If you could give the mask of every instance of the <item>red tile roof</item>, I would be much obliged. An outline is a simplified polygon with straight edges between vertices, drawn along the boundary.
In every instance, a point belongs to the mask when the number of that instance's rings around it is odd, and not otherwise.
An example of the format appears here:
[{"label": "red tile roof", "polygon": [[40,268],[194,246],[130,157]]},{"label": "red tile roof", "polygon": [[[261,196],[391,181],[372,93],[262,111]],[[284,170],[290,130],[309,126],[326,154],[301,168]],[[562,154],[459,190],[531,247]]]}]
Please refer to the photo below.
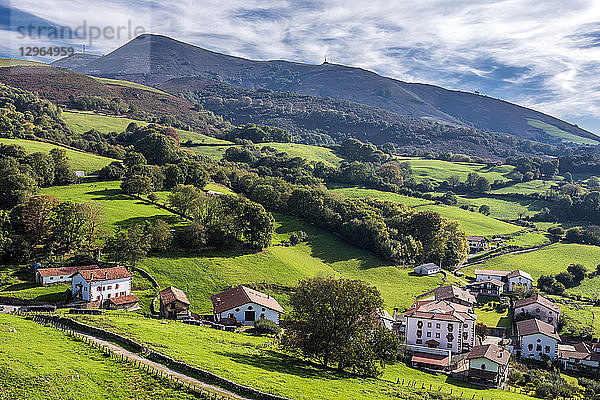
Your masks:
[{"label": "red tile roof", "polygon": [[228,289],[218,294],[211,296],[212,301],[215,313],[220,313],[243,305],[252,302],[275,311],[284,312],[283,308],[278,303],[274,298],[268,295],[241,285],[236,287]]},{"label": "red tile roof", "polygon": [[477,286],[481,284],[486,284],[488,283],[499,287],[503,287],[504,285],[505,284],[496,279],[491,279],[493,280],[475,281],[468,285],[471,286]]},{"label": "red tile roof", "polygon": [[475,275],[481,275],[500,276],[506,276],[508,275],[512,272],[510,271],[495,270],[475,269]]},{"label": "red tile roof", "polygon": [[554,326],[539,320],[535,319],[531,319],[527,320],[519,321],[516,323],[517,327],[517,331],[519,336],[527,336],[535,334],[542,334],[549,337],[560,341],[560,338],[555,329]]},{"label": "red tile roof", "polygon": [[113,280],[134,277],[125,267],[121,266],[106,268],[101,268],[93,270],[89,270],[79,271],[77,272],[88,282],[93,282]]},{"label": "red tile roof", "polygon": [[90,265],[86,266],[65,267],[51,268],[46,268],[38,269],[37,272],[39,272],[42,277],[54,276],[63,275],[72,275],[82,270],[87,270],[96,269],[100,268],[96,265]]},{"label": "red tile roof", "polygon": [[552,302],[544,297],[537,294],[525,299],[518,300],[514,305],[515,309],[536,303],[537,303],[545,307],[558,313],[560,313],[560,306]]},{"label": "red tile roof", "polygon": [[473,347],[469,353],[467,359],[472,359],[485,358],[497,364],[503,365],[507,365],[509,361],[510,357],[510,351],[505,350],[498,346],[493,344],[486,344],[488,345],[477,346]]},{"label": "red tile roof", "polygon": [[450,360],[447,355],[437,354],[424,353],[420,352],[415,352],[412,357],[411,361],[416,363],[432,365],[439,366],[449,366]]},{"label": "red tile roof", "polygon": [[506,277],[510,279],[510,278],[519,277],[523,277],[533,282],[533,280],[532,276],[528,273],[524,271],[520,270],[513,270],[515,271],[511,271]]},{"label": "red tile roof", "polygon": [[450,300],[453,298],[459,299],[472,304],[476,303],[475,297],[468,291],[459,287],[452,285],[447,285],[434,289],[434,295],[436,300]]},{"label": "red tile roof", "polygon": [[188,305],[191,305],[183,291],[172,286],[171,286],[159,292],[160,300],[163,304],[169,304],[173,302],[178,301]]},{"label": "red tile roof", "polygon": [[135,303],[139,302],[139,300],[136,296],[132,295],[125,295],[127,296],[113,297],[107,300],[109,301],[116,305],[123,305],[128,304]]}]

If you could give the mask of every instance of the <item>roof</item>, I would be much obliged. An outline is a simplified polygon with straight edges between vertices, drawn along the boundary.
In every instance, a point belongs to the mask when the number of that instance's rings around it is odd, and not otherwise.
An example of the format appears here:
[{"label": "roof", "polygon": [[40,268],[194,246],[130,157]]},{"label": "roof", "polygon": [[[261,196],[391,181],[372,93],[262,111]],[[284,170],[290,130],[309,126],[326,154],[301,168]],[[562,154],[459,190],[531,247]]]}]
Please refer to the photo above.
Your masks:
[{"label": "roof", "polygon": [[462,322],[466,320],[476,320],[477,316],[471,313],[471,308],[467,306],[450,302],[445,300],[432,300],[428,301],[418,301],[404,314],[408,317],[456,322]]},{"label": "roof", "polygon": [[510,357],[510,352],[496,345],[492,344],[486,344],[488,345],[477,346],[473,347],[467,356],[468,360],[475,359],[484,358],[501,365],[507,365],[509,361]]},{"label": "roof", "polygon": [[542,334],[558,341],[560,341],[560,337],[556,332],[554,326],[536,319],[531,319],[527,320],[520,321],[516,322],[517,330],[519,336],[527,336],[535,334]]},{"label": "roof", "polygon": [[428,270],[439,269],[441,267],[434,263],[427,263],[425,264],[419,265],[419,266],[415,268],[424,268]]},{"label": "roof", "polygon": [[89,265],[87,266],[63,267],[53,268],[49,268],[37,269],[37,273],[38,271],[42,277],[54,276],[63,275],[72,275],[76,273],[81,270],[99,269],[98,265]]},{"label": "roof", "polygon": [[441,366],[449,366],[450,360],[447,355],[438,354],[434,354],[419,352],[414,352],[411,361],[416,363],[432,365]]},{"label": "roof", "polygon": [[130,294],[130,295],[123,296],[117,297],[113,297],[107,300],[109,301],[116,305],[123,305],[128,304],[135,303],[139,302],[139,299],[135,296]]},{"label": "roof", "polygon": [[165,304],[169,304],[178,301],[188,305],[190,305],[190,303],[183,291],[177,288],[171,286],[159,292],[160,299],[161,303]]},{"label": "roof", "polygon": [[279,304],[274,298],[268,295],[241,285],[226,290],[211,297],[215,313],[220,313],[248,303],[252,302],[275,311],[284,312],[283,308]]},{"label": "roof", "polygon": [[121,266],[116,266],[118,267],[102,268],[91,270],[85,270],[77,272],[88,282],[93,282],[106,281],[134,277],[125,267]]},{"label": "roof", "polygon": [[467,239],[469,241],[486,241],[488,240],[484,237],[480,236],[468,236]]},{"label": "roof", "polygon": [[536,294],[528,298],[519,300],[515,302],[514,307],[515,309],[518,308],[537,303],[545,307],[558,313],[560,313],[561,307],[551,301],[540,295]]},{"label": "roof", "polygon": [[476,286],[482,284],[488,284],[488,283],[496,286],[503,287],[504,285],[505,284],[496,279],[491,279],[493,280],[475,281],[468,285],[471,286]]},{"label": "roof", "polygon": [[591,361],[600,362],[600,355],[592,350],[591,346],[583,342],[580,342],[573,345],[559,346],[559,358],[565,359],[586,360]]},{"label": "roof", "polygon": [[381,319],[386,320],[395,321],[395,320],[387,310],[383,309],[379,309],[375,311],[376,316]]},{"label": "roof", "polygon": [[436,300],[446,300],[454,298],[458,299],[463,300],[470,303],[475,303],[476,301],[475,297],[468,291],[459,287],[452,285],[447,285],[434,289],[434,295]]},{"label": "roof", "polygon": [[511,271],[491,270],[479,269],[475,269],[475,275],[481,275],[500,276],[506,276],[511,273]]},{"label": "roof", "polygon": [[523,277],[533,282],[533,280],[532,276],[528,273],[521,270],[513,270],[515,271],[511,271],[506,277],[510,279],[510,278],[519,277]]}]

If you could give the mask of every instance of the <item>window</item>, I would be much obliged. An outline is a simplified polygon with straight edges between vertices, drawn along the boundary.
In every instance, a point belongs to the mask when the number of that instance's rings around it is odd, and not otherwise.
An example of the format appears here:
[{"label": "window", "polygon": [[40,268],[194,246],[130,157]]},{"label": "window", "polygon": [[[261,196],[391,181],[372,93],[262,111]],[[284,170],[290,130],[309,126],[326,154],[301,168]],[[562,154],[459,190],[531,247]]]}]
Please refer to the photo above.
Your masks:
[{"label": "window", "polygon": [[465,323],[463,326],[464,328],[468,328],[468,324]]},{"label": "window", "polygon": [[436,323],[436,328],[439,329],[440,329],[440,323]]},{"label": "window", "polygon": [[111,294],[109,292],[108,296],[109,300],[111,298]]},{"label": "window", "polygon": [[53,277],[50,277],[50,280],[53,280]]},{"label": "window", "polygon": [[427,325],[428,328],[431,328],[432,327],[432,323],[430,322],[428,322]]},{"label": "window", "polygon": [[528,347],[529,351],[532,351],[533,349],[533,344],[529,344]]},{"label": "window", "polygon": [[548,320],[548,322],[552,323],[553,319],[553,317],[549,317]]},{"label": "window", "polygon": [[546,345],[545,348],[545,353],[550,353],[550,346]]},{"label": "window", "polygon": [[481,370],[486,370],[486,366],[483,362],[481,365]]},{"label": "window", "polygon": [[422,331],[420,330],[418,330],[417,333],[416,332],[418,338],[421,338],[422,336]]},{"label": "window", "polygon": [[267,310],[264,308],[263,307],[261,311],[264,312]]},{"label": "window", "polygon": [[451,332],[453,331],[454,325],[450,324],[448,326],[448,331]]},{"label": "window", "polygon": [[542,350],[542,346],[539,344],[537,344],[536,347],[536,351],[541,352]]},{"label": "window", "polygon": [[111,290],[112,288],[112,286],[108,286],[107,289],[107,290]]},{"label": "window", "polygon": [[427,332],[427,337],[430,338],[431,336],[431,332]]},{"label": "window", "polygon": [[252,310],[254,308],[252,306],[248,306],[248,310]]},{"label": "window", "polygon": [[436,338],[440,338],[440,334],[438,331],[436,334]]},{"label": "window", "polygon": [[447,346],[447,348],[452,348],[452,343],[448,343]]},{"label": "window", "polygon": [[416,342],[416,344],[422,344],[422,340],[421,339],[417,339]]},{"label": "window", "polygon": [[539,307],[535,309],[536,314],[537,313],[540,313],[540,308]]},{"label": "window", "polygon": [[468,339],[468,332],[464,332],[463,335],[463,339],[466,340]]},{"label": "window", "polygon": [[454,338],[453,334],[449,333],[446,337],[448,341],[448,342],[452,342],[454,339]]},{"label": "window", "polygon": [[537,339],[537,343],[541,343],[541,339]]},{"label": "window", "polygon": [[97,291],[102,291],[102,287],[98,286],[100,287],[97,287]]},{"label": "window", "polygon": [[123,292],[125,291],[121,292],[121,296],[125,296],[125,292]]},{"label": "window", "polygon": [[115,284],[115,289],[118,289],[119,288],[119,284]]},{"label": "window", "polygon": [[418,321],[417,324],[418,328],[422,328],[423,327],[423,323],[422,321]]}]

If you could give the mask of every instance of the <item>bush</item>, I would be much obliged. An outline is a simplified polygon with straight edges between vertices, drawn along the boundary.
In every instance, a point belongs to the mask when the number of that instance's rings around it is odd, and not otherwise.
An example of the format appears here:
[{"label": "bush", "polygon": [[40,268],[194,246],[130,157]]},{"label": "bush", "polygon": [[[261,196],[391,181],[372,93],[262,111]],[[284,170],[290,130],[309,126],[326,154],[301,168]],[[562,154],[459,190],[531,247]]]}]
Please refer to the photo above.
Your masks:
[{"label": "bush", "polygon": [[297,231],[299,232],[295,232],[290,235],[290,244],[295,245],[308,240],[308,235],[303,231]]},{"label": "bush", "polygon": [[522,383],[524,381],[524,377],[521,371],[520,371],[516,369],[512,369],[509,371],[508,378],[509,382],[513,385],[517,385]]},{"label": "bush", "polygon": [[274,322],[265,318],[261,318],[255,322],[254,331],[259,334],[273,334],[277,335],[281,332],[281,328]]}]

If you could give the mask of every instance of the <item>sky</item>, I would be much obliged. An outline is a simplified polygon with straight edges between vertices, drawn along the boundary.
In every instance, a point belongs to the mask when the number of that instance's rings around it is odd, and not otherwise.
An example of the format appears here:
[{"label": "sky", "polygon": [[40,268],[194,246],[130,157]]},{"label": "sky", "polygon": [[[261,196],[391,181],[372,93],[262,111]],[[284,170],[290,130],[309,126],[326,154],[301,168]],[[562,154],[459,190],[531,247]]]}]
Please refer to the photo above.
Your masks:
[{"label": "sky", "polygon": [[[600,1],[596,0],[334,0],[325,1],[305,0],[288,1],[198,0],[160,1],[80,0],[0,0],[0,48],[0,56],[48,61],[58,57],[25,57],[20,54],[20,47],[71,46],[78,52],[86,44],[86,52],[105,54],[131,39],[140,31],[164,34],[211,50],[247,58],[264,60],[277,59],[317,64],[322,63],[325,57],[331,62],[365,68],[386,76],[410,82],[430,83],[450,89],[473,91],[514,102],[567,120],[600,134]],[[49,31],[36,32],[36,28],[49,26],[75,28],[80,36],[70,39],[47,35]]]}]

